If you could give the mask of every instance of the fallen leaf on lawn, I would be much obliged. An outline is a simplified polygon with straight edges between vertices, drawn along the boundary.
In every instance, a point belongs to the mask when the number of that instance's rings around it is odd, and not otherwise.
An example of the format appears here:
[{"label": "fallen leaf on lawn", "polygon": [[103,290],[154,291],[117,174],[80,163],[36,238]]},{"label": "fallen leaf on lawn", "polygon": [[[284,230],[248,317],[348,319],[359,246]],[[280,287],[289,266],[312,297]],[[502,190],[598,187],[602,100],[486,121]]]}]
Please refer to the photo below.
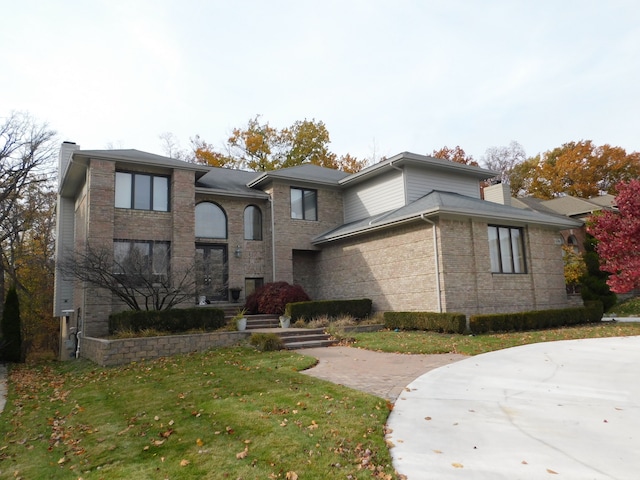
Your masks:
[{"label": "fallen leaf on lawn", "polygon": [[298,476],[297,473],[290,471],[286,473],[286,480],[298,480]]},{"label": "fallen leaf on lawn", "polygon": [[241,452],[236,454],[236,458],[239,459],[243,459],[247,457],[248,455],[248,447],[244,447],[246,448]]},{"label": "fallen leaf on lawn", "polygon": [[204,441],[203,443],[202,439],[198,438],[196,441],[197,446],[201,447],[202,445],[203,447]]},{"label": "fallen leaf on lawn", "polygon": [[424,418],[426,419],[425,420],[429,421],[433,418],[428,416]]},{"label": "fallen leaf on lawn", "polygon": [[190,464],[190,462],[188,460],[184,459],[183,458],[180,462],[180,466],[183,467],[184,467]]},{"label": "fallen leaf on lawn", "polygon": [[547,472],[550,474],[557,474],[559,473],[550,469],[547,469]]},{"label": "fallen leaf on lawn", "polygon": [[175,422],[173,421],[175,420],[171,420],[168,424],[169,426],[173,426]]},{"label": "fallen leaf on lawn", "polygon": [[154,415],[154,420],[157,421],[159,421],[160,417],[156,415],[155,417]]},{"label": "fallen leaf on lawn", "polygon": [[318,425],[315,420],[312,420],[312,423],[307,428],[311,430],[317,429],[318,427]]},{"label": "fallen leaf on lawn", "polygon": [[63,464],[68,460],[64,457],[63,457],[59,459],[57,463],[59,464]]},{"label": "fallen leaf on lawn", "polygon": [[169,429],[163,432],[160,432],[159,435],[160,436],[164,438],[168,438],[174,431],[173,429]]},{"label": "fallen leaf on lawn", "polygon": [[458,463],[454,463],[456,462],[452,463],[452,466],[455,468],[464,468],[462,464]]},{"label": "fallen leaf on lawn", "polygon": [[439,450],[433,450],[434,453],[438,454],[442,454],[443,452]]},{"label": "fallen leaf on lawn", "polygon": [[231,434],[230,435],[234,433],[234,431],[231,427],[227,426],[226,429],[227,434]]},{"label": "fallen leaf on lawn", "polygon": [[163,444],[164,442],[165,444],[165,440],[154,440],[153,442],[154,446],[159,446]]}]

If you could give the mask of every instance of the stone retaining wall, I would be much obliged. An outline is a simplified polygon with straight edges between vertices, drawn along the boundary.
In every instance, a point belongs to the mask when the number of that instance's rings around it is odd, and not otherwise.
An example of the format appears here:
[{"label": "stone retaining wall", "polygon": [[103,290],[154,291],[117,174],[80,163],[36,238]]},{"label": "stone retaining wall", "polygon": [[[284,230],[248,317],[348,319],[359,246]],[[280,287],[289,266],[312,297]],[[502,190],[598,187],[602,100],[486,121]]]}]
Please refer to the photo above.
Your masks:
[{"label": "stone retaining wall", "polygon": [[107,339],[88,337],[82,337],[80,341],[80,356],[103,366],[111,366],[175,355],[207,350],[212,348],[236,345],[250,336],[250,332],[228,331],[230,332],[212,332],[208,333],[167,336],[132,338],[111,340]]}]

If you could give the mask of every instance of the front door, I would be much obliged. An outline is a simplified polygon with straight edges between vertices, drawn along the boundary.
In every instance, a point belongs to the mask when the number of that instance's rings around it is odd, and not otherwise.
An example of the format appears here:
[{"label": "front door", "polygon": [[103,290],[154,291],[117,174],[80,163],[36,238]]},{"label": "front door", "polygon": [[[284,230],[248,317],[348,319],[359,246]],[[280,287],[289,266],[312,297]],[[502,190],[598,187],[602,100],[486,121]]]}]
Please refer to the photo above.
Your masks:
[{"label": "front door", "polygon": [[197,301],[200,302],[204,299],[209,302],[216,301],[228,301],[228,266],[227,245],[196,245],[197,285]]}]

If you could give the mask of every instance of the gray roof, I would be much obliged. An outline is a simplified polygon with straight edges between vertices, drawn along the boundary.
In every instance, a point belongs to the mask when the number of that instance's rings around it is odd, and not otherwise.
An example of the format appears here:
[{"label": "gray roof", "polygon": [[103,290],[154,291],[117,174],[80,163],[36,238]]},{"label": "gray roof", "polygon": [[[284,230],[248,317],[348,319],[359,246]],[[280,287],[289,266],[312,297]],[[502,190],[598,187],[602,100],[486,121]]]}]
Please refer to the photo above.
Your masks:
[{"label": "gray roof", "polygon": [[247,185],[255,180],[262,173],[234,169],[211,167],[210,171],[196,182],[196,191],[200,193],[210,193],[231,196],[259,198],[268,198],[268,195],[260,190],[248,187]]},{"label": "gray roof", "polygon": [[133,149],[116,149],[112,150],[75,150],[73,153],[73,159],[90,158],[95,158],[111,160],[164,167],[176,169],[192,170],[198,172],[203,175],[208,171],[210,167],[204,165],[186,162],[184,161]]},{"label": "gray roof", "polygon": [[249,182],[247,186],[252,187],[258,187],[267,184],[274,180],[280,180],[300,182],[305,182],[311,184],[317,184],[327,186],[339,186],[339,181],[350,175],[343,171],[322,167],[312,164],[303,164],[297,166],[276,170],[259,173],[253,181]]},{"label": "gray roof", "polygon": [[404,165],[413,165],[438,170],[443,170],[470,177],[482,180],[495,177],[501,173],[475,166],[463,164],[444,159],[407,152],[403,152],[348,176],[341,180],[339,184],[351,184],[365,180],[382,172],[392,167],[400,167]]},{"label": "gray roof", "polygon": [[457,193],[438,191],[434,190],[417,200],[403,207],[340,226],[317,237],[313,240],[313,244],[320,244],[393,226],[412,221],[444,215],[481,218],[491,222],[498,222],[502,224],[523,225],[533,224],[557,229],[574,228],[581,226],[582,222],[558,215],[547,214],[536,211],[517,208],[466,196]]}]

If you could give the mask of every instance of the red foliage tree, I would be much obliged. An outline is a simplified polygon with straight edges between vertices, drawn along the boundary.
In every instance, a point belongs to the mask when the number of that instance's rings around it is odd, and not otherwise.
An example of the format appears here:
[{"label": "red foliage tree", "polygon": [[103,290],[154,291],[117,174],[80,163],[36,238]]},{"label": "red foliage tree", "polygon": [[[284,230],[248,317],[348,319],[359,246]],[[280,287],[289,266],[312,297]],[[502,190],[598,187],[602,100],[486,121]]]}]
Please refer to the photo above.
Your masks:
[{"label": "red foliage tree", "polygon": [[616,198],[618,211],[605,211],[591,217],[587,231],[597,239],[596,249],[601,261],[601,270],[611,273],[607,282],[613,292],[624,293],[636,288],[640,288],[640,180],[634,179],[626,183],[622,182],[617,185],[618,194]]},{"label": "red foliage tree", "polygon": [[311,300],[301,286],[297,285],[291,285],[283,281],[266,284],[253,292],[246,300],[245,308],[249,314],[283,314],[287,303],[306,301]]}]

